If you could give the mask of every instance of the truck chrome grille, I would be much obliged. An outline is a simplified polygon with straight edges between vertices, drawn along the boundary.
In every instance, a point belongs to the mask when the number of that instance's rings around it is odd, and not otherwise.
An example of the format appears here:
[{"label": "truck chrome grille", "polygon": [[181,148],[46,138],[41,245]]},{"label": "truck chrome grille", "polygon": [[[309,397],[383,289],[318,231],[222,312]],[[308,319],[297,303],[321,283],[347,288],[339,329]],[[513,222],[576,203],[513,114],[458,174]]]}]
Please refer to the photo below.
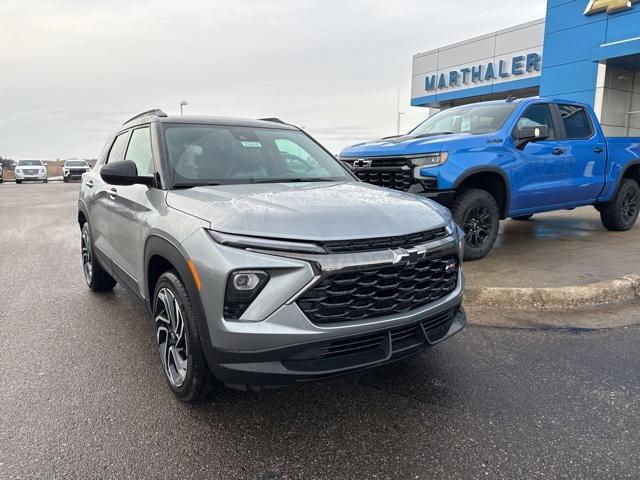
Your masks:
[{"label": "truck chrome grille", "polygon": [[323,279],[315,286],[301,296],[297,301],[298,306],[312,322],[319,324],[364,320],[409,311],[439,300],[456,289],[458,278],[458,259],[454,254],[421,260],[414,264],[396,266],[332,274]]}]

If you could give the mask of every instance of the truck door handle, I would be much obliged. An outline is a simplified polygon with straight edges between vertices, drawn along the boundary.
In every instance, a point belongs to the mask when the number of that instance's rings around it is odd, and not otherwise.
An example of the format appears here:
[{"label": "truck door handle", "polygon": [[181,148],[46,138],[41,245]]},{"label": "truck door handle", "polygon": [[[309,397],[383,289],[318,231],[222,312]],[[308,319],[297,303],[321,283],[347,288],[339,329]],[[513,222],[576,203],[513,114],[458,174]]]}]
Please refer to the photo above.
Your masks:
[{"label": "truck door handle", "polygon": [[601,153],[603,152],[603,148],[599,147],[595,147],[593,151],[595,152],[593,153]]},{"label": "truck door handle", "polygon": [[94,186],[94,181],[90,179],[91,180],[87,180],[86,185],[89,188],[93,188]]},{"label": "truck door handle", "polygon": [[558,156],[564,154],[564,149],[560,148],[555,148],[552,150],[552,154]]},{"label": "truck door handle", "polygon": [[109,188],[108,194],[111,199],[115,199],[117,196],[117,189],[115,188],[111,188],[110,190]]}]

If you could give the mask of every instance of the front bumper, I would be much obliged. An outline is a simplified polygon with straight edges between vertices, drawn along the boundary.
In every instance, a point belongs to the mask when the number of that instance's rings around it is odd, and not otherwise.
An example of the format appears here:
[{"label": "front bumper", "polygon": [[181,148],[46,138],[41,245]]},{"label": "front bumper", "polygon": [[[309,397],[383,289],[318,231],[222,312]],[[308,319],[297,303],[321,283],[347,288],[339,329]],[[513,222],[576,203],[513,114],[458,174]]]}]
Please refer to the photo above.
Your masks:
[{"label": "front bumper", "polygon": [[16,172],[15,175],[15,179],[17,180],[28,181],[39,181],[46,180],[47,178],[47,173],[31,174],[20,173]]},{"label": "front bumper", "polygon": [[81,179],[83,174],[87,172],[84,170],[71,170],[69,171],[63,171],[63,177],[68,180],[73,179]]},{"label": "front bumper", "polygon": [[[232,385],[280,385],[332,376],[389,362],[421,350],[458,332],[465,326],[464,311],[460,309],[464,284],[464,274],[459,267],[455,288],[443,297],[412,310],[397,312],[374,318],[325,324],[313,323],[300,308],[297,299],[325,275],[346,270],[365,270],[394,264],[396,252],[391,250],[346,254],[330,254],[326,255],[266,253],[219,245],[203,229],[182,243],[188,257],[193,260],[201,280],[200,298],[204,325],[201,329],[203,347],[209,366],[217,378]],[[231,272],[239,269],[256,269],[269,271],[272,278],[239,320],[226,320],[223,313],[223,302],[226,280]],[[392,335],[400,328],[414,328],[414,338],[422,337],[408,348],[396,348],[386,340],[388,346],[377,345],[376,351],[369,351],[363,356],[359,355],[333,359],[329,362],[318,362],[303,355],[317,348],[336,349],[330,345],[363,337]],[[447,255],[455,251],[460,259],[458,233],[448,237],[416,246],[419,255]],[[453,310],[455,315],[442,324],[420,327],[430,320]],[[430,337],[419,329],[439,328],[439,335]]]},{"label": "front bumper", "polygon": [[458,305],[436,314],[431,314],[417,321],[390,328],[380,329],[363,334],[340,337],[327,341],[308,343],[256,352],[243,352],[221,351],[215,352],[218,362],[212,370],[217,378],[229,386],[241,389],[256,389],[324,379],[384,365],[418,353],[460,332],[466,326],[466,315],[462,306]]},{"label": "front bumper", "polygon": [[432,200],[448,208],[449,208],[455,199],[456,193],[454,190],[443,190],[437,191],[425,191],[417,193],[419,195]]}]

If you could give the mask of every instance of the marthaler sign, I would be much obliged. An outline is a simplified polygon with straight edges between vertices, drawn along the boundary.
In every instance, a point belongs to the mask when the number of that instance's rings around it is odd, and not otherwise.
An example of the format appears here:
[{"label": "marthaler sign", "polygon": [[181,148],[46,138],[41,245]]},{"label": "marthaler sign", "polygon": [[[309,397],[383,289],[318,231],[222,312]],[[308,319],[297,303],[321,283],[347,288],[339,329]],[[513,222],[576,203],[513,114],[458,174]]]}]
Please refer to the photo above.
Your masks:
[{"label": "marthaler sign", "polygon": [[434,74],[425,78],[425,90],[428,91],[438,90],[466,85],[479,83],[502,79],[512,76],[517,76],[540,71],[542,58],[539,53],[529,53],[525,55],[519,55],[512,57],[511,61],[501,60],[494,62],[466,67],[458,70],[453,70],[447,73]]}]

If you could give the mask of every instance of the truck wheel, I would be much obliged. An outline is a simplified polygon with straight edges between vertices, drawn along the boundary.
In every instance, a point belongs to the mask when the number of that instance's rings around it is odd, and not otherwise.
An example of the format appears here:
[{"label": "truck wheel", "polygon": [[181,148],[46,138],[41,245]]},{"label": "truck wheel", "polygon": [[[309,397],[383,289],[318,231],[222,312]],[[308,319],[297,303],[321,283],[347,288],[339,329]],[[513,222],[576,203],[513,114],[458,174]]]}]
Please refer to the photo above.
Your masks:
[{"label": "truck wheel", "polygon": [[533,214],[528,214],[530,215],[524,215],[522,216],[510,217],[514,220],[519,221],[526,221],[532,218],[533,216]]},{"label": "truck wheel", "polygon": [[602,223],[608,230],[615,231],[626,231],[633,227],[640,211],[640,187],[636,181],[631,179],[624,179],[613,199],[609,202],[600,206],[600,214]]},{"label": "truck wheel", "polygon": [[182,281],[175,271],[167,271],[160,276],[154,292],[153,308],[156,337],[163,372],[170,388],[178,399],[187,402],[195,402],[207,394],[213,382],[203,352],[196,317],[196,313],[188,293]]},{"label": "truck wheel", "polygon": [[16,180],[16,182],[15,180],[16,184],[21,184],[22,182],[22,180]]},{"label": "truck wheel", "polygon": [[465,232],[465,243],[464,260],[477,260],[487,255],[492,248],[497,238],[500,218],[497,204],[493,196],[484,190],[473,188],[465,191],[455,198],[451,208],[455,222],[462,227]]},{"label": "truck wheel", "polygon": [[81,246],[83,269],[86,283],[91,290],[97,292],[112,290],[116,284],[116,280],[107,273],[102,267],[94,254],[93,247],[93,240],[89,226],[86,221],[82,226],[81,241]]}]

